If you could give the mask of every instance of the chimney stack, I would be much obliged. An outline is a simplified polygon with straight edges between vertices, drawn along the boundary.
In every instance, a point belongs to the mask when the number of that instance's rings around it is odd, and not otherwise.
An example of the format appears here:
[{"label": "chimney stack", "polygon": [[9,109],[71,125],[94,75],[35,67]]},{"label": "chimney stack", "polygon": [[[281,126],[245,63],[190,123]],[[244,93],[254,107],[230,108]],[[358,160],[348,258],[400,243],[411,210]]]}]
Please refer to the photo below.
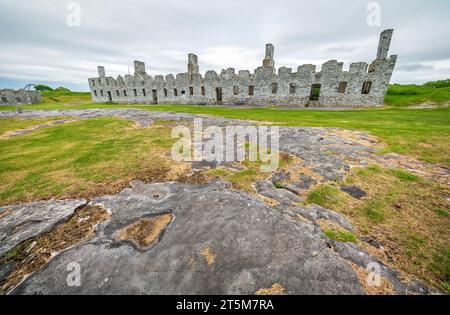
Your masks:
[{"label": "chimney stack", "polygon": [[379,47],[378,45],[377,59],[385,59],[387,58],[393,33],[394,29],[387,29],[380,34]]},{"label": "chimney stack", "polygon": [[199,72],[198,59],[197,55],[191,53],[189,54],[188,55],[188,73],[191,74],[198,74]]},{"label": "chimney stack", "polygon": [[263,61],[263,67],[268,67],[273,68],[275,67],[274,56],[274,48],[273,44],[270,44],[270,43],[266,45],[265,59]]}]

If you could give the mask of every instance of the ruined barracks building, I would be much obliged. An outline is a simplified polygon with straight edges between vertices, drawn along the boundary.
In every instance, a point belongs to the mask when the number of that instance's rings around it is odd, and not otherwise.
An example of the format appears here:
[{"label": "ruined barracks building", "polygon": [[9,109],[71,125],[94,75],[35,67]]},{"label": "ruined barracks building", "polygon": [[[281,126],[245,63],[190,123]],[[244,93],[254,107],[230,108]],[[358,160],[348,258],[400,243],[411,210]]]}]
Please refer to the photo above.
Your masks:
[{"label": "ruined barracks building", "polygon": [[8,89],[0,89],[0,105],[24,105],[37,104],[42,102],[42,97],[40,92],[31,90],[22,89],[18,90]]},{"label": "ruined barracks building", "polygon": [[150,104],[197,104],[201,105],[212,104],[241,105],[247,104],[256,105],[293,105],[317,107],[348,106],[370,106],[383,104],[388,87],[396,63],[397,55],[388,56],[393,30],[386,30],[381,33],[376,60],[369,65],[364,62],[352,63],[347,71],[343,71],[343,63],[335,60],[330,60],[322,65],[321,71],[316,72],[316,66],[311,64],[299,66],[294,73],[291,68],[281,67],[277,72],[275,68],[273,44],[267,44],[265,58],[261,67],[257,68],[253,74],[246,70],[241,70],[237,75],[232,67],[218,74],[214,71],[207,71],[204,77],[199,73],[198,58],[193,54],[188,55],[187,73],[171,74],[165,76],[157,75],[153,77],[146,73],[145,64],[139,61],[134,61],[135,75],[118,76],[117,79],[106,76],[104,67],[98,66],[99,77],[88,79],[93,102],[100,103],[109,102],[127,104],[131,103]]}]

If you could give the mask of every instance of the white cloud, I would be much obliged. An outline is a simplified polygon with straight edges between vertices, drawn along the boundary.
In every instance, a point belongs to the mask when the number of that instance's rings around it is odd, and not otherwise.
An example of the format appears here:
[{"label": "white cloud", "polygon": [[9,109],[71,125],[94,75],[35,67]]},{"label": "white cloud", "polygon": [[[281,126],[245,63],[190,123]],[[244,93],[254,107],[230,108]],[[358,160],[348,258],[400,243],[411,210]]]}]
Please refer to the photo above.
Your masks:
[{"label": "white cloud", "polygon": [[156,74],[185,72],[187,52],[198,53],[201,72],[232,67],[237,70],[246,69],[251,70],[260,65],[264,55],[265,43],[272,42],[275,46],[276,65],[295,68],[302,63],[314,63],[318,65],[330,59],[335,59],[345,62],[345,69],[351,62],[364,61],[369,62],[374,59],[378,42],[378,35],[385,27],[395,29],[390,53],[399,55],[398,67],[393,76],[393,82],[407,83],[446,78],[450,67],[450,30],[448,16],[450,4],[447,0],[422,1],[418,0],[379,0],[382,7],[382,27],[368,27],[366,22],[368,1],[343,0],[339,1],[327,0],[308,1],[288,0],[273,2],[231,0],[223,1],[197,0],[165,0],[97,1],[79,0],[81,7],[81,28],[66,26],[67,1],[53,0],[30,0],[26,1],[0,0],[0,83],[5,86],[9,82],[54,82],[59,85],[69,84],[78,85],[82,90],[87,88],[86,79],[96,75],[96,65],[105,65],[108,73],[115,76],[126,73],[135,59],[146,61],[148,73]]}]

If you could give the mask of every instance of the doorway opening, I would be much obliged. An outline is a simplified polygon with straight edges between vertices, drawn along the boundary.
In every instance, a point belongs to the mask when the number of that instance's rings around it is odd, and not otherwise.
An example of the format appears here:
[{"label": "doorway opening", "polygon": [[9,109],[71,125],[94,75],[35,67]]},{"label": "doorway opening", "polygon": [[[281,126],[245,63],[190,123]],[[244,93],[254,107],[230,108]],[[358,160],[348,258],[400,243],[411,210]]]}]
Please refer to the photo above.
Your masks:
[{"label": "doorway opening", "polygon": [[218,87],[216,89],[216,98],[217,102],[222,102],[222,88]]},{"label": "doorway opening", "polygon": [[108,102],[112,102],[112,95],[110,91],[108,91],[107,94],[108,98]]},{"label": "doorway opening", "polygon": [[157,94],[157,90],[152,90],[153,100],[153,102],[157,103],[158,101]]},{"label": "doorway opening", "polygon": [[320,92],[321,86],[320,84],[313,84],[311,87],[310,100],[314,101],[318,101],[320,96]]}]

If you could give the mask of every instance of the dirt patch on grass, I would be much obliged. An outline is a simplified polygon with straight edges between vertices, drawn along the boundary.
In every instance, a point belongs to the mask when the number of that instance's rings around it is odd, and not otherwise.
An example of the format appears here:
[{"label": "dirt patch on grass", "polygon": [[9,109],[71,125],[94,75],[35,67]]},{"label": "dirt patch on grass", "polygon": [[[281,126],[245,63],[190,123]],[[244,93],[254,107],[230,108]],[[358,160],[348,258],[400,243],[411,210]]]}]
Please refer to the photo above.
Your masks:
[{"label": "dirt patch on grass", "polygon": [[[139,180],[148,183],[159,183],[175,181],[198,184],[208,183],[210,179],[202,172],[192,172],[190,166],[185,164],[181,165],[176,162],[156,156],[151,164],[144,166],[140,169],[132,170],[127,174],[117,178],[110,176],[99,181],[86,180],[75,175],[68,170],[55,171],[47,173],[42,179],[49,182],[49,185],[54,184],[55,188],[51,190],[25,191],[18,200],[10,201],[0,201],[0,205],[10,205],[52,199],[50,198],[65,199],[91,199],[99,196],[116,194],[129,186],[132,181]],[[60,187],[54,183],[63,183]]]},{"label": "dirt patch on grass", "polygon": [[140,180],[147,183],[167,182],[174,179],[167,177],[171,169],[169,165],[162,162],[157,166],[148,168],[135,173],[132,173],[125,177],[118,179],[108,178],[102,182],[91,185],[83,190],[78,192],[75,191],[69,192],[73,189],[68,189],[64,194],[65,197],[72,199],[84,198],[89,199],[95,197],[112,194],[116,194],[129,186],[132,181],[136,180]]},{"label": "dirt patch on grass", "polygon": [[281,285],[277,283],[271,286],[273,287],[270,288],[264,288],[259,290],[254,294],[259,295],[282,295],[285,290],[285,288]]},{"label": "dirt patch on grass", "polygon": [[378,139],[376,137],[356,131],[352,130],[344,129],[333,129],[325,136],[330,137],[338,137],[350,140],[350,141],[363,146],[379,148],[383,147],[384,145],[380,143]]},{"label": "dirt patch on grass", "polygon": [[174,217],[170,214],[165,214],[163,215],[157,216],[149,218],[145,218],[138,221],[126,227],[120,231],[117,237],[117,240],[124,240],[133,242],[138,247],[147,249],[155,244],[159,238],[161,234],[167,227]]},{"label": "dirt patch on grass", "polygon": [[205,184],[209,182],[210,180],[206,174],[204,172],[200,171],[198,172],[194,172],[181,175],[183,176],[178,177],[177,181],[181,183],[196,184]]},{"label": "dirt patch on grass", "polygon": [[26,241],[9,251],[0,261],[0,265],[11,263],[15,265],[14,269],[4,282],[0,284],[0,293],[4,294],[19,283],[26,277],[42,268],[46,264],[58,253],[74,246],[93,237],[96,231],[96,227],[99,223],[107,220],[110,216],[106,209],[99,206],[87,205],[76,210],[73,215],[68,221],[57,226],[49,232],[35,238]]}]

